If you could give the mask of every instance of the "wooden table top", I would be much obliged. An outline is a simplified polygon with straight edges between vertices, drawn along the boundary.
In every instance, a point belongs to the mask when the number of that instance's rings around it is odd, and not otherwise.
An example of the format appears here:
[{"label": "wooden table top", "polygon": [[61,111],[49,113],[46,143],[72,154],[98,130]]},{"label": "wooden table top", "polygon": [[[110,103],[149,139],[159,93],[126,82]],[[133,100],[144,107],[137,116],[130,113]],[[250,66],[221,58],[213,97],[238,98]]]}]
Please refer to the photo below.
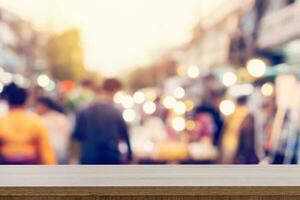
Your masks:
[{"label": "wooden table top", "polygon": [[300,166],[175,166],[163,166],[0,166],[0,196],[8,195],[13,193],[22,195],[26,194],[31,195],[45,194],[70,195],[118,195],[122,194],[131,195],[216,195],[254,195],[263,193],[266,195],[300,195]]}]

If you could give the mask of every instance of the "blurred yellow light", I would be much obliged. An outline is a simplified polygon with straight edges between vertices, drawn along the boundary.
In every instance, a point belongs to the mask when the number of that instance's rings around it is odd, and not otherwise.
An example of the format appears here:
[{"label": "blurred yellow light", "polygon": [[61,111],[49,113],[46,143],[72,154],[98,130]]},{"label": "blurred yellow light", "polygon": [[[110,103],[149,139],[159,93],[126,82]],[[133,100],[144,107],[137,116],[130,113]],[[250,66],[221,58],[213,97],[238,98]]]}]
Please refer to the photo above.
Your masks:
[{"label": "blurred yellow light", "polygon": [[145,113],[150,115],[155,113],[156,109],[156,104],[153,102],[149,101],[145,103],[144,102],[143,109],[143,110]]},{"label": "blurred yellow light", "polygon": [[235,103],[231,100],[223,100],[220,105],[220,110],[224,115],[228,116],[234,113],[236,108]]},{"label": "blurred yellow light", "polygon": [[133,97],[135,102],[135,103],[140,104],[144,103],[146,99],[145,94],[143,92],[137,91],[139,92],[135,92]]},{"label": "blurred yellow light", "polygon": [[157,95],[155,91],[147,91],[145,95],[147,100],[151,101],[155,101],[157,97]]},{"label": "blurred yellow light", "polygon": [[265,83],[261,88],[261,92],[264,96],[269,97],[267,96],[272,96],[274,92],[274,87],[272,83]]},{"label": "blurred yellow light", "polygon": [[43,74],[45,75],[41,75],[37,78],[37,82],[39,86],[44,88],[48,86],[50,83],[50,79],[47,75]]},{"label": "blurred yellow light", "polygon": [[231,72],[226,72],[222,77],[222,81],[225,86],[228,87],[235,85],[237,81],[237,75],[235,73]]},{"label": "blurred yellow light", "polygon": [[196,126],[196,122],[192,120],[188,120],[186,123],[186,129],[190,131],[191,131],[195,130]]},{"label": "blurred yellow light", "polygon": [[190,66],[188,69],[187,73],[190,78],[194,79],[198,78],[200,74],[200,70],[198,66]]},{"label": "blurred yellow light", "polygon": [[193,110],[194,108],[194,103],[192,101],[188,100],[185,101],[186,109],[188,112],[189,112]]},{"label": "blurred yellow light", "polygon": [[172,121],[172,126],[174,130],[179,132],[184,130],[186,127],[185,119],[182,117],[175,117]]},{"label": "blurred yellow light", "polygon": [[262,77],[265,73],[267,68],[266,64],[263,60],[257,59],[252,59],[248,61],[247,66],[247,70],[250,75],[256,78],[258,78]]},{"label": "blurred yellow light", "polygon": [[134,106],[134,102],[133,98],[129,95],[125,95],[127,96],[124,96],[122,102],[121,103],[123,107],[128,109],[133,107]]},{"label": "blurred yellow light", "polygon": [[132,109],[127,109],[123,111],[123,117],[126,122],[131,122],[135,121],[136,117],[136,112]]},{"label": "blurred yellow light", "polygon": [[117,92],[114,96],[114,102],[117,104],[121,104],[123,100],[123,99],[126,95],[124,91],[121,91]]},{"label": "blurred yellow light", "polygon": [[181,115],[185,114],[186,110],[187,110],[186,107],[186,105],[182,102],[180,101],[176,103],[174,108],[174,112],[179,115]]},{"label": "blurred yellow light", "polygon": [[177,75],[182,77],[186,75],[186,68],[184,66],[180,66],[178,67],[177,68]]},{"label": "blurred yellow light", "polygon": [[184,98],[185,94],[185,92],[184,88],[180,87],[177,87],[174,91],[174,95],[177,99],[181,99]]},{"label": "blurred yellow light", "polygon": [[175,98],[171,96],[168,96],[163,98],[163,102],[162,102],[164,107],[168,109],[170,109],[174,108],[174,107],[176,104],[176,100]]}]

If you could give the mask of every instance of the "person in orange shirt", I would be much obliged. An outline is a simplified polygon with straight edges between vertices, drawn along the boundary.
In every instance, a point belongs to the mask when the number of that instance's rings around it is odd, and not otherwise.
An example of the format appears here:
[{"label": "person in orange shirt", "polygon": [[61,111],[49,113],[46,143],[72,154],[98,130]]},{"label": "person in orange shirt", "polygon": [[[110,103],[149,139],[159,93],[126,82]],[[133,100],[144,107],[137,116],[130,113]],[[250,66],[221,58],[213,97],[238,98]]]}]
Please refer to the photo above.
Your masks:
[{"label": "person in orange shirt", "polygon": [[0,164],[22,165],[23,164],[44,164],[49,165],[56,164],[56,160],[54,150],[52,149],[46,128],[39,116],[26,110],[25,106],[28,94],[26,90],[17,86],[16,84],[10,84],[4,89],[3,94],[4,98],[8,101],[9,107],[9,112],[4,116],[0,118]]}]

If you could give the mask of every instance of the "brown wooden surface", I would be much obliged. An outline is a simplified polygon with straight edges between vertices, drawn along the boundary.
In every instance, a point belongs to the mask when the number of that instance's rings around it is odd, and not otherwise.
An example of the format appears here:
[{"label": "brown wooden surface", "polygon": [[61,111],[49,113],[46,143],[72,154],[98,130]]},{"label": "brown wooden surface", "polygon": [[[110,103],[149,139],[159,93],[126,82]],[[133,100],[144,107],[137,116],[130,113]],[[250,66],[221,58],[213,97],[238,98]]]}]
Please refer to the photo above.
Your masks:
[{"label": "brown wooden surface", "polygon": [[300,166],[84,166],[58,166],[54,167],[40,166],[0,166],[0,199],[81,199],[85,200],[96,199],[205,199],[209,200],[218,199],[243,199],[247,200],[282,199],[300,199]]},{"label": "brown wooden surface", "polygon": [[164,186],[166,187],[16,187],[4,187],[0,188],[0,196],[45,196],[49,195],[52,196],[121,196],[119,195],[126,196],[259,196],[299,196],[300,200],[300,187],[170,187]]},{"label": "brown wooden surface", "polygon": [[3,187],[0,190],[0,199],[54,199],[58,200],[63,199],[81,199],[85,200],[94,199],[133,199],[131,200],[140,199],[205,199],[209,200],[230,199],[234,200],[239,199],[246,200],[250,199],[271,200],[283,199],[292,200],[300,199],[300,187],[83,187],[85,188],[79,187],[30,187],[26,188],[22,187],[15,188],[11,187],[7,188]]},{"label": "brown wooden surface", "polygon": [[299,196],[266,196],[262,197],[246,196],[222,196],[224,197],[216,196],[204,196],[206,197],[200,196],[148,196],[141,197],[135,196],[112,196],[114,197],[108,196],[102,196],[98,197],[94,196],[86,197],[71,196],[65,197],[39,197],[33,196],[31,197],[0,197],[0,199],[7,200],[25,200],[29,199],[38,200],[72,200],[76,199],[85,200],[94,200],[98,199],[103,200],[151,200],[155,199],[162,200],[191,200],[195,199],[202,200],[299,200]]}]

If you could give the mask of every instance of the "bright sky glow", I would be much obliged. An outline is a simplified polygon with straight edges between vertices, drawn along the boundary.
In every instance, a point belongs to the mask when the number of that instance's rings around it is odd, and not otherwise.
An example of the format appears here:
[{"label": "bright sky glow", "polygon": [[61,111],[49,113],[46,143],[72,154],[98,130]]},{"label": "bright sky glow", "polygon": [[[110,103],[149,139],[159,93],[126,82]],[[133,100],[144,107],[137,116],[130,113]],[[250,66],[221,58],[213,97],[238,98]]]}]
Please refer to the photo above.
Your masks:
[{"label": "bright sky glow", "polygon": [[138,65],[149,63],[167,49],[171,47],[179,45],[189,40],[191,36],[191,30],[194,24],[198,21],[200,17],[205,15],[222,0],[115,0],[0,0],[0,6],[8,9],[31,21],[36,25],[41,28],[58,32],[74,26],[81,30],[86,63],[88,69],[100,72],[108,76],[114,76]]}]

